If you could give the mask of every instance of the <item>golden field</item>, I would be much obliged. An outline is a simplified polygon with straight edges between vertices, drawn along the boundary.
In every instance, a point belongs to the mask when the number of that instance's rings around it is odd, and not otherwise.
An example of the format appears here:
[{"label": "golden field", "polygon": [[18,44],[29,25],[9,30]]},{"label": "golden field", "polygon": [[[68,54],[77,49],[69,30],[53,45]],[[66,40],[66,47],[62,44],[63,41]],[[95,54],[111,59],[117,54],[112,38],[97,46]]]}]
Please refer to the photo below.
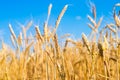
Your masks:
[{"label": "golden field", "polygon": [[118,35],[119,31],[120,23],[120,12],[118,15],[116,12],[116,7],[120,6],[120,4],[119,3],[114,5],[113,12],[114,23],[106,24],[106,26],[100,30],[97,29],[100,27],[101,23],[104,18],[102,16],[97,22],[96,19],[96,10],[95,6],[91,6],[93,15],[92,17],[88,15],[87,18],[89,19],[90,23],[88,23],[88,25],[91,29],[91,34],[87,37],[83,32],[82,35],[82,39],[77,41],[71,39],[66,37],[70,34],[66,34],[62,37],[66,38],[66,41],[64,42],[64,46],[60,46],[58,37],[59,37],[56,32],[62,18],[64,14],[67,9],[68,5],[65,5],[57,19],[56,22],[54,29],[49,29],[49,25],[48,25],[50,14],[52,7],[52,3],[48,8],[48,17],[43,26],[44,30],[43,34],[42,35],[40,28],[39,30],[39,26],[35,26],[35,30],[36,34],[34,35],[27,36],[27,32],[33,23],[31,20],[25,27],[22,27],[22,31],[17,37],[11,24],[9,24],[9,28],[11,33],[11,41],[13,45],[11,45],[15,48],[13,49],[8,45],[4,43],[4,40],[2,43],[2,47],[0,51],[0,80],[120,80],[120,39]]}]

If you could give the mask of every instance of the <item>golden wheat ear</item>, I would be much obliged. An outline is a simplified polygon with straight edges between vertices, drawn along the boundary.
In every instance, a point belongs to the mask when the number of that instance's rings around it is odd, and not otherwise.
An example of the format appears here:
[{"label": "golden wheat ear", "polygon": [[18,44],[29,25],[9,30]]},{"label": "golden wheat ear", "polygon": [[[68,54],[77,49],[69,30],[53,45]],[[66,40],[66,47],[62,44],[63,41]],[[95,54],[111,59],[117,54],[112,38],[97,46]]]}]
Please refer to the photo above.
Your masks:
[{"label": "golden wheat ear", "polygon": [[52,4],[50,4],[48,8],[48,12],[47,19],[44,24],[44,40],[47,41],[48,39],[48,23],[51,11],[52,7]]},{"label": "golden wheat ear", "polygon": [[15,41],[17,42],[17,38],[15,34],[11,24],[9,24],[9,28],[12,35]]},{"label": "golden wheat ear", "polygon": [[[120,26],[120,20],[119,16],[116,15],[116,7],[120,7],[120,3],[118,3],[114,5],[113,10],[113,16],[117,27],[119,28]],[[118,12],[118,14],[119,14],[119,13]]]},{"label": "golden wheat ear", "polygon": [[90,47],[90,45],[86,35],[83,33],[82,34],[82,38],[83,42],[87,48],[89,52],[91,52]]},{"label": "golden wheat ear", "polygon": [[64,14],[68,7],[68,5],[65,5],[58,17],[56,23],[55,22],[55,27],[52,34],[52,38],[54,36],[58,27],[58,25],[59,25],[62,18]]},{"label": "golden wheat ear", "polygon": [[43,43],[44,40],[42,35],[41,34],[40,29],[39,31],[39,26],[35,26],[36,34],[37,36],[35,37],[39,40],[40,39]]},{"label": "golden wheat ear", "polygon": [[15,42],[17,46],[18,49],[19,47],[18,41],[13,29],[11,24],[9,24],[9,28],[11,33],[11,39],[14,46],[15,46]]}]

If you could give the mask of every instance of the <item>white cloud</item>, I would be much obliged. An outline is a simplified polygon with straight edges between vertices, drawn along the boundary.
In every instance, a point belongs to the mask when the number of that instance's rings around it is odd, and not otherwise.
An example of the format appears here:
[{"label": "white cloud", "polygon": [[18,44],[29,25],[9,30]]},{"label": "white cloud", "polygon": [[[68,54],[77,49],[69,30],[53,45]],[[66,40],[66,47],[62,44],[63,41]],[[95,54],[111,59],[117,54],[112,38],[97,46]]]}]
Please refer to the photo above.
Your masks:
[{"label": "white cloud", "polygon": [[76,20],[81,20],[81,16],[76,16]]}]

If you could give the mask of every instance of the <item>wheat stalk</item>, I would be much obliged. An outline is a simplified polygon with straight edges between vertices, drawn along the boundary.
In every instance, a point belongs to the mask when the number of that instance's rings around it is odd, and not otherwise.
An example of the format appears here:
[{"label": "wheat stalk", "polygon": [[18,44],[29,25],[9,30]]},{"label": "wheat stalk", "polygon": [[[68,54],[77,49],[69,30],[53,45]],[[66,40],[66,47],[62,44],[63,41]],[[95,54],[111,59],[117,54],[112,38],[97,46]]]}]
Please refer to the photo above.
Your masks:
[{"label": "wheat stalk", "polygon": [[13,36],[12,35],[10,37],[13,45],[15,48],[15,42]]}]

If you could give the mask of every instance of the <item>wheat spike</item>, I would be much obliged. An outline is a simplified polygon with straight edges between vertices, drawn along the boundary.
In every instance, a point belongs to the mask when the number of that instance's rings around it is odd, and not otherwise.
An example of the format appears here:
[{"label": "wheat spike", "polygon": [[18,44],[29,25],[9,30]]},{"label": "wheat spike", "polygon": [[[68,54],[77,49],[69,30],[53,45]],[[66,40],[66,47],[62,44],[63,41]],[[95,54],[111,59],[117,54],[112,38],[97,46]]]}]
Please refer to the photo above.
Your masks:
[{"label": "wheat spike", "polygon": [[117,28],[118,27],[119,29],[120,25],[120,19],[119,18],[115,13],[114,18]]},{"label": "wheat spike", "polygon": [[70,37],[72,35],[68,33],[69,34],[66,34],[60,37],[63,39],[64,38]]},{"label": "wheat spike", "polygon": [[89,22],[88,25],[94,32],[98,32],[97,29],[95,29]]},{"label": "wheat spike", "polygon": [[50,4],[48,8],[48,12],[47,21],[48,24],[48,22],[50,15],[52,7],[52,4]]},{"label": "wheat spike", "polygon": [[97,25],[95,21],[88,15],[87,18],[88,16],[88,18],[93,24],[95,27]]},{"label": "wheat spike", "polygon": [[109,25],[106,26],[113,32],[116,33],[116,30]]},{"label": "wheat spike", "polygon": [[65,5],[65,6],[62,10],[57,19],[54,30],[53,31],[52,35],[53,37],[55,33],[61,20],[64,14],[67,9],[68,5]]},{"label": "wheat spike", "polygon": [[109,45],[106,37],[104,35],[104,41],[102,45],[104,51],[107,50],[108,50]]},{"label": "wheat spike", "polygon": [[120,6],[120,3],[116,3],[118,4],[115,4],[115,6]]},{"label": "wheat spike", "polygon": [[63,52],[66,52],[66,49],[68,44],[68,40],[66,40],[64,47]]},{"label": "wheat spike", "polygon": [[39,39],[43,42],[43,36],[41,34],[38,26],[35,27],[36,31],[37,34]]},{"label": "wheat spike", "polygon": [[25,27],[26,32],[32,25],[33,23],[32,19]]},{"label": "wheat spike", "polygon": [[95,5],[92,5],[92,11],[94,19],[96,19],[96,9]]},{"label": "wheat spike", "polygon": [[17,38],[12,28],[12,26],[13,25],[9,24],[9,28],[11,33],[13,37],[13,38],[17,44],[17,48],[19,48],[19,47],[18,43]]},{"label": "wheat spike", "polygon": [[18,41],[17,39],[19,45],[22,45],[22,34],[21,31],[18,37]]},{"label": "wheat spike", "polygon": [[15,41],[17,42],[17,38],[12,28],[12,26],[13,25],[9,24],[9,28],[12,35]]},{"label": "wheat spike", "polygon": [[47,41],[48,33],[48,29],[47,31],[48,27],[47,29],[47,23],[45,21],[44,26],[44,35],[45,41]]},{"label": "wheat spike", "polygon": [[91,52],[90,49],[89,41],[88,41],[87,37],[83,32],[82,34],[82,38],[83,42],[87,48],[89,52]]},{"label": "wheat spike", "polygon": [[58,41],[57,35],[55,33],[54,37],[54,41],[56,52],[57,56],[55,57],[59,57],[59,52],[60,54],[59,50],[60,52]]},{"label": "wheat spike", "polygon": [[98,22],[97,26],[95,27],[98,28],[99,27],[103,19],[103,18],[102,16]]},{"label": "wheat spike", "polygon": [[48,35],[48,23],[51,11],[52,7],[52,4],[50,4],[48,8],[48,13],[47,20],[44,24],[44,35],[45,41],[47,41]]},{"label": "wheat spike", "polygon": [[116,7],[120,6],[120,3],[118,3],[114,5],[113,10],[113,16],[117,27],[119,28],[120,26],[120,21],[119,16],[117,16],[115,11],[116,9]]}]

